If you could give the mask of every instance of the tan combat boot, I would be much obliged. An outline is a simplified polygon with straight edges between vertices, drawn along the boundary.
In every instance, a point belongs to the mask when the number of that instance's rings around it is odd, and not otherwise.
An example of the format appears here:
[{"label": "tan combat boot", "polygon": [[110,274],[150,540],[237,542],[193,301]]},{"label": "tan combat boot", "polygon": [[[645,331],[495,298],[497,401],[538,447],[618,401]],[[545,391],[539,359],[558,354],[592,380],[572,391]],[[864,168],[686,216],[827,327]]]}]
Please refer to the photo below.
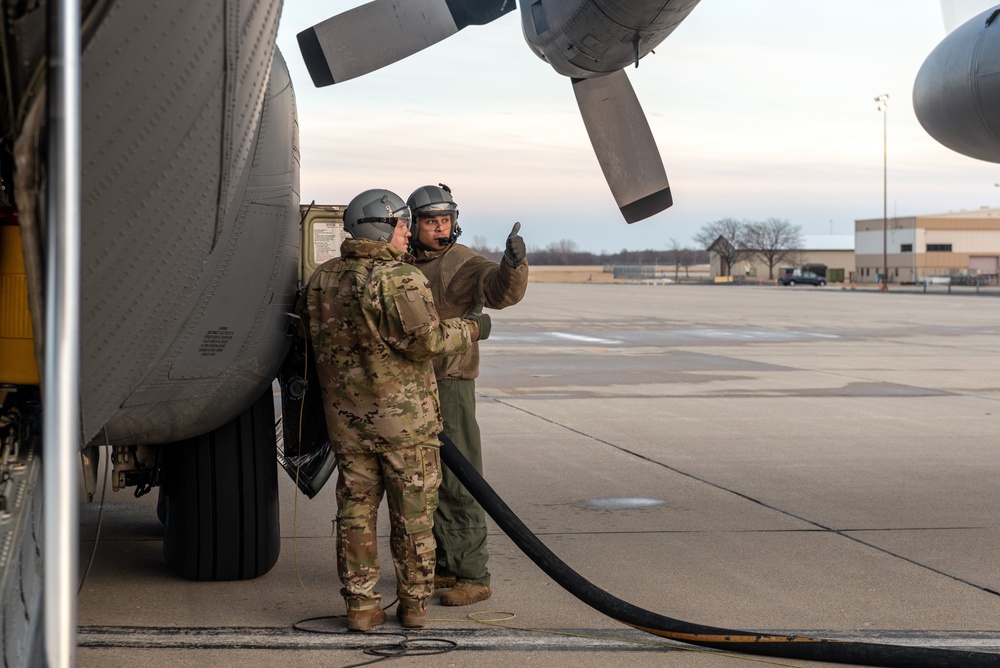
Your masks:
[{"label": "tan combat boot", "polygon": [[439,575],[435,575],[434,580],[434,586],[435,590],[453,588],[457,581],[456,576]]},{"label": "tan combat boot", "polygon": [[491,595],[491,588],[487,586],[458,581],[451,590],[444,594],[441,598],[441,604],[449,606],[460,606],[473,604],[488,599]]},{"label": "tan combat boot", "polygon": [[360,610],[350,609],[348,611],[346,626],[349,631],[355,631],[366,632],[373,628],[384,624],[386,620],[386,616],[383,610],[378,607]]},{"label": "tan combat boot", "polygon": [[426,609],[425,604],[417,601],[406,601],[400,600],[396,610],[397,617],[402,627],[407,628],[421,628],[425,626],[426,622]]}]

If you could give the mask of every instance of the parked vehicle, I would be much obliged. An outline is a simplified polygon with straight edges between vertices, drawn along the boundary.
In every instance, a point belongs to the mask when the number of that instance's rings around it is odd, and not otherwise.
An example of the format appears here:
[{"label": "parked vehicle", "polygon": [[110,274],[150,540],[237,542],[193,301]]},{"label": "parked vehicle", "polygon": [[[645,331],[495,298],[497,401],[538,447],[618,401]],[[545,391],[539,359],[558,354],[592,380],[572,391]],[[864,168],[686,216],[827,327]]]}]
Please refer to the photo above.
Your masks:
[{"label": "parked vehicle", "polygon": [[827,282],[825,278],[809,271],[805,271],[798,274],[787,274],[779,276],[778,283],[784,286],[793,286],[797,284],[804,284],[820,286],[825,286]]}]

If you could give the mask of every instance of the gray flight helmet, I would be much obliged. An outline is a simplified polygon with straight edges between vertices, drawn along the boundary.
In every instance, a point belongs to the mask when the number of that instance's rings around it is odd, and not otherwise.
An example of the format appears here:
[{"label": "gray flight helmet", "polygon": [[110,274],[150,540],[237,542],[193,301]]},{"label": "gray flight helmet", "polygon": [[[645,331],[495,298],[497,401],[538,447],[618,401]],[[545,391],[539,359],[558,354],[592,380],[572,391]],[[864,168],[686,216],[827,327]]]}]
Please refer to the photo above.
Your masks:
[{"label": "gray flight helmet", "polygon": [[458,218],[459,210],[448,186],[444,184],[427,185],[417,188],[409,197],[407,201],[413,216],[411,222],[411,243],[419,247],[418,236],[418,221],[421,216],[426,217],[445,215],[450,215],[452,224],[449,244],[454,242],[461,234],[461,229],[458,224]]},{"label": "gray flight helmet", "polygon": [[389,242],[392,238],[398,219],[405,219],[409,225],[411,215],[409,208],[399,195],[385,189],[371,189],[361,193],[351,200],[344,212],[344,230],[354,238],[361,238],[384,242]]}]

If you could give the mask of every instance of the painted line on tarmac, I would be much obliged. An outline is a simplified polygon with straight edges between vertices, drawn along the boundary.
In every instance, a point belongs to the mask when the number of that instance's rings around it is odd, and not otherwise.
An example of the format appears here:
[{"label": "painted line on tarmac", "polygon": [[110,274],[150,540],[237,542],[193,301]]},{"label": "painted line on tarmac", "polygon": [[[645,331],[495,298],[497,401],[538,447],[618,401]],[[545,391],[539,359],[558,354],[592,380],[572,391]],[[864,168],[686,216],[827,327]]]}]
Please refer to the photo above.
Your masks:
[{"label": "painted line on tarmac", "polygon": [[512,403],[516,398],[506,397],[502,399],[494,398],[495,402],[536,418],[540,420],[610,447],[621,452],[735,496],[749,502],[774,511],[812,526],[918,567],[989,594],[1000,597],[1000,591],[974,582],[880,546],[851,534],[848,530],[836,529],[766,502],[748,494],[681,469],[659,460],[575,428]]},{"label": "painted line on tarmac", "polygon": [[[651,641],[648,634],[630,629],[612,631],[589,629],[539,629],[535,632],[501,627],[452,629],[433,626],[420,631],[394,631],[391,627],[368,633],[348,633],[339,626],[324,627],[322,632],[305,632],[286,627],[160,627],[138,626],[80,626],[77,638],[80,648],[183,649],[326,650],[333,649],[362,650],[392,638],[431,639],[445,639],[458,643],[458,649],[502,651],[644,651],[689,650],[691,646],[660,639]],[[846,632],[842,630],[782,630],[761,631],[779,635],[818,635],[831,640],[884,643],[917,647],[928,647],[990,652],[1000,652],[1000,631],[940,631],[872,630]]]},{"label": "painted line on tarmac", "polygon": [[163,627],[87,626],[78,628],[77,642],[81,648],[298,650],[348,649],[361,650],[395,639],[425,640],[444,639],[458,643],[458,649],[475,650],[536,651],[593,651],[597,649],[608,651],[676,650],[690,647],[662,639],[651,640],[648,634],[630,629],[615,630],[614,637],[593,637],[601,630],[589,629],[540,629],[536,632],[494,627],[475,629],[449,629],[436,626],[417,631],[380,627],[378,631],[366,633],[349,633],[335,621],[336,626],[327,626],[316,632],[299,631],[289,627]]},{"label": "painted line on tarmac", "polygon": [[621,341],[567,333],[557,332],[550,332],[551,336],[574,341],[590,343],[597,343],[617,345],[621,343]]}]

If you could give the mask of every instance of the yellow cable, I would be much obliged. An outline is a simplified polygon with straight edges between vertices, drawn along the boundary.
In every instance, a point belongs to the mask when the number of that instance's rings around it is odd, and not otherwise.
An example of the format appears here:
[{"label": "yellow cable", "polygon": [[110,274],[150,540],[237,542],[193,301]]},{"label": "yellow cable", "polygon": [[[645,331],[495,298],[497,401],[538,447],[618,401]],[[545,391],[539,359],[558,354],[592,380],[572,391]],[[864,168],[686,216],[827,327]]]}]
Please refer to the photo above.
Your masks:
[{"label": "yellow cable", "polygon": [[[506,611],[488,611],[476,611],[468,614],[467,618],[478,623],[491,626],[534,633],[593,639],[608,641],[615,641],[628,644],[647,645],[661,648],[714,655],[726,658],[737,659],[768,665],[796,668],[796,664],[783,663],[744,655],[739,655],[680,645],[668,645],[661,642],[619,637],[566,632],[501,624],[497,622],[513,620],[517,614]],[[463,623],[465,619],[437,618],[428,618],[428,621],[455,623]],[[478,618],[477,615],[504,615],[496,620]]]}]

